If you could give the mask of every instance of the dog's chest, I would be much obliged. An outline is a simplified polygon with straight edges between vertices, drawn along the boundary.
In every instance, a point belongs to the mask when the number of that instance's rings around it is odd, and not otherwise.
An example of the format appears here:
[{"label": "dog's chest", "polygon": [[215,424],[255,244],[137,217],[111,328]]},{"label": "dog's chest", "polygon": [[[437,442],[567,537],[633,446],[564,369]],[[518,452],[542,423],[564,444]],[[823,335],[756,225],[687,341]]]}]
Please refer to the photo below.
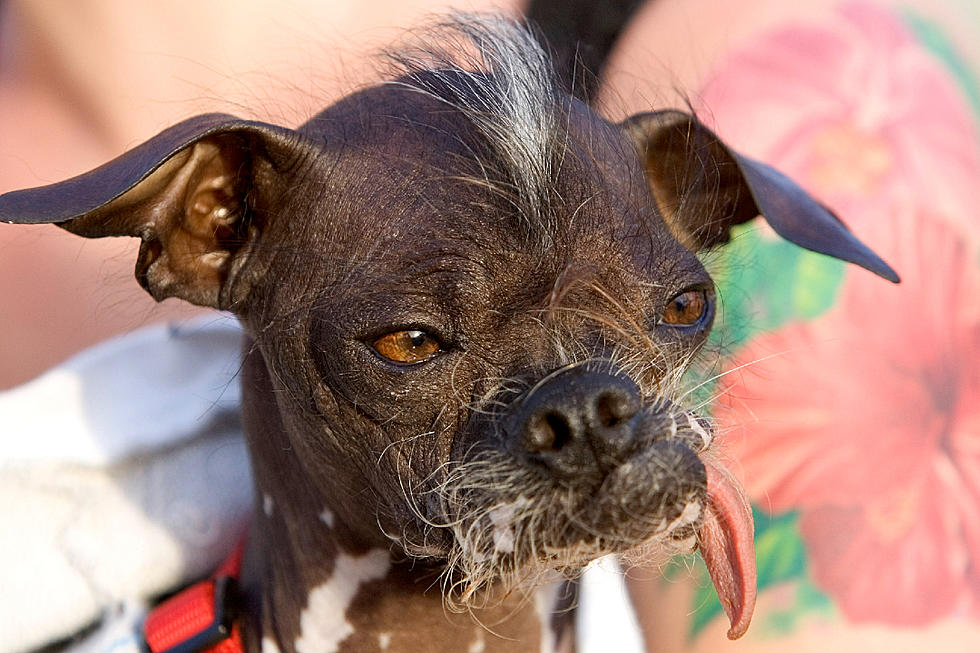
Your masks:
[{"label": "dog's chest", "polygon": [[[391,565],[389,552],[379,549],[374,549],[362,555],[352,555],[339,551],[334,559],[334,568],[330,578],[310,591],[300,617],[300,632],[295,644],[296,653],[308,653],[339,650],[340,645],[356,633],[359,614],[364,610],[357,601],[363,590],[369,591],[366,586],[373,581],[382,581],[387,575]],[[382,632],[378,634],[378,647],[382,650],[389,650],[391,641],[390,634]]]},{"label": "dog's chest", "polygon": [[555,631],[552,614],[559,599],[557,590],[550,586],[538,590],[532,600],[524,600],[518,609],[514,600],[506,599],[474,615],[452,613],[445,607],[437,578],[419,575],[392,562],[390,550],[377,548],[358,554],[338,550],[334,553],[331,571],[325,580],[311,587],[302,598],[297,596],[298,615],[279,615],[278,620],[263,619],[263,633],[257,649],[261,653],[356,653],[364,652],[413,653],[423,650],[434,653],[484,653],[519,651],[551,653],[561,650],[559,643],[568,639]]}]

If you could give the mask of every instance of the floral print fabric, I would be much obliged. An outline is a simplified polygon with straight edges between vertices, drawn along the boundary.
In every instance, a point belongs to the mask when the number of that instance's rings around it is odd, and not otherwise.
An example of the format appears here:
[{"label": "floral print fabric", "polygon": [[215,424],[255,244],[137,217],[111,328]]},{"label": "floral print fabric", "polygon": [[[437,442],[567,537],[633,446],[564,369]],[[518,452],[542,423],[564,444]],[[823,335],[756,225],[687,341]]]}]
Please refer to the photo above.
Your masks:
[{"label": "floral print fabric", "polygon": [[798,601],[795,610],[829,606],[845,622],[919,628],[944,618],[963,618],[980,627],[980,202],[980,147],[975,80],[951,48],[936,48],[941,35],[917,14],[862,1],[842,4],[822,19],[778,26],[724,57],[700,95],[720,135],[737,149],[782,169],[841,215],[846,223],[901,274],[904,282],[893,287],[862,270],[811,254],[799,254],[756,225],[736,237],[722,261],[726,274],[720,288],[726,316],[718,345],[731,353],[715,414],[727,454],[741,474],[757,512],[760,553],[760,591],[792,581],[806,586],[820,600]]}]

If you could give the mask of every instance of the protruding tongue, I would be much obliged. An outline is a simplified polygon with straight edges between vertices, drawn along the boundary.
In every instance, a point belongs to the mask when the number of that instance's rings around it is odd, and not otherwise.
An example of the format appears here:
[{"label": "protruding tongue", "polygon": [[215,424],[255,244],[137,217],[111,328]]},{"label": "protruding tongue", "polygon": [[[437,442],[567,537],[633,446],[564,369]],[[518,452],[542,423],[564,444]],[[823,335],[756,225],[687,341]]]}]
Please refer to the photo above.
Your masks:
[{"label": "protruding tongue", "polygon": [[738,483],[727,470],[710,461],[704,461],[707,473],[707,494],[708,504],[703,525],[700,532],[700,550],[724,610],[730,621],[730,628],[727,634],[729,639],[737,639],[746,632],[752,616],[756,599],[756,572],[753,533],[753,520],[750,508]]}]

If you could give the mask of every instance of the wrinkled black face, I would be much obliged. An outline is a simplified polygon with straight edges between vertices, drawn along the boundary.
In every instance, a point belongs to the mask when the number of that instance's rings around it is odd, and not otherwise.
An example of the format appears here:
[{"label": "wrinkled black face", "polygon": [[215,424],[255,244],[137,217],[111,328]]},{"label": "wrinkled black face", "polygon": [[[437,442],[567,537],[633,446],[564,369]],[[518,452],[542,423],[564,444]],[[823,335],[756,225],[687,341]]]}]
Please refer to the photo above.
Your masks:
[{"label": "wrinkled black face", "polygon": [[[546,210],[532,221],[485,184],[462,155],[477,144],[425,138],[401,121],[376,118],[360,141],[348,138],[340,156],[324,156],[327,183],[322,192],[342,185],[353,200],[331,208],[334,214],[301,229],[324,246],[313,260],[306,256],[284,257],[289,273],[311,292],[308,368],[273,370],[290,395],[316,397],[303,424],[287,425],[308,468],[326,490],[339,487],[357,495],[358,518],[373,528],[376,523],[411,555],[451,563],[461,596],[504,576],[519,577],[548,568],[574,568],[602,554],[626,550],[652,538],[672,549],[691,549],[703,507],[706,471],[697,456],[711,441],[706,426],[674,404],[682,373],[706,339],[716,310],[712,282],[695,256],[672,238],[658,214],[632,147],[608,124],[583,110],[574,116],[581,133],[572,133]],[[268,290],[270,306],[296,304],[278,285]],[[439,127],[458,136],[465,128],[447,116]],[[254,333],[277,334],[283,323],[274,328],[251,325]],[[604,143],[585,152],[580,138]],[[385,198],[370,191],[384,180]],[[271,350],[277,345],[259,338],[259,346]],[[266,360],[290,358],[270,352]]]}]

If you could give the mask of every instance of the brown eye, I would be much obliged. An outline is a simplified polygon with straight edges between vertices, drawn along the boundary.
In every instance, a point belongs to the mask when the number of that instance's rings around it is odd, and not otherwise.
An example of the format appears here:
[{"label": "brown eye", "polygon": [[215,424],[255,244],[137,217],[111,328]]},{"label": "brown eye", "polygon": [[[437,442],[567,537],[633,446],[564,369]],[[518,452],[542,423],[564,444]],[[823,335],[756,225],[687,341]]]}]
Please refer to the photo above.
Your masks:
[{"label": "brown eye", "polygon": [[432,358],[441,351],[440,342],[424,331],[411,329],[396,331],[382,336],[373,342],[372,346],[378,354],[394,362],[405,364],[414,364],[423,362]]},{"label": "brown eye", "polygon": [[704,290],[690,290],[679,294],[669,301],[662,316],[662,323],[678,326],[692,326],[697,324],[704,316],[708,308],[708,299]]}]

